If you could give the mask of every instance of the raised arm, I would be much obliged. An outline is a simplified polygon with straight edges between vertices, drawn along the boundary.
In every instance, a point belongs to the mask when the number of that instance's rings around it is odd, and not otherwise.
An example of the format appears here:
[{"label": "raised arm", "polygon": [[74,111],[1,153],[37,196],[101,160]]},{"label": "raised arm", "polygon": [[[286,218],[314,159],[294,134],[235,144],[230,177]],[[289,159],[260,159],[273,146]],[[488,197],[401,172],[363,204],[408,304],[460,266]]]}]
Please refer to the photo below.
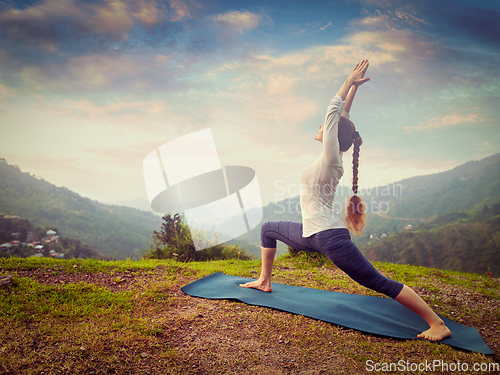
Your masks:
[{"label": "raised arm", "polygon": [[323,131],[323,156],[324,166],[338,165],[341,164],[340,154],[338,139],[338,124],[340,116],[343,110],[348,111],[352,104],[357,87],[369,80],[369,78],[363,78],[369,64],[367,60],[362,60],[354,69],[341,87],[337,94],[332,100],[328,108]]},{"label": "raised arm", "polygon": [[357,86],[352,85],[348,93],[345,101],[344,110],[345,111],[348,113],[349,113],[352,105],[353,100],[357,90]]}]

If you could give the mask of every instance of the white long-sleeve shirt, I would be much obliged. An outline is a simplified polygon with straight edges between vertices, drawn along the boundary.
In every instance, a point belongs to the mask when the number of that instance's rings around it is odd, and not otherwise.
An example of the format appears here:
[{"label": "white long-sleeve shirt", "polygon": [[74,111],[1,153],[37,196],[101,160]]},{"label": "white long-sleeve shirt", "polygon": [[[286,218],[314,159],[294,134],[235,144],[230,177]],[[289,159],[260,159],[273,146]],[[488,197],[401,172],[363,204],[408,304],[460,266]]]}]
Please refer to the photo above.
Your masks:
[{"label": "white long-sleeve shirt", "polygon": [[343,108],[345,103],[339,95],[335,95],[328,107],[323,130],[323,152],[302,172],[301,179],[301,186],[300,201],[302,214],[303,232],[302,236],[307,237],[324,230],[336,228],[346,228],[345,224],[335,215],[333,204],[334,196],[339,182],[344,172],[343,163],[338,140],[338,125],[341,114],[349,119],[349,114]]}]

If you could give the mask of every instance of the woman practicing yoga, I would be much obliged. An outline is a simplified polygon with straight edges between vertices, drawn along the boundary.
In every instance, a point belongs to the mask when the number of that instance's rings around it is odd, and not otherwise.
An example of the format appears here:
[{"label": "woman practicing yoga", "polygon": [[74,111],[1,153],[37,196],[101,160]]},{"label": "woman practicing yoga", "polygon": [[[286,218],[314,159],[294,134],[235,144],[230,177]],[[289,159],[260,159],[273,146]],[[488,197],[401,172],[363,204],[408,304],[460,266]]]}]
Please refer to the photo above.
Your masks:
[{"label": "woman practicing yoga", "polygon": [[[320,128],[315,139],[323,143],[323,153],[303,171],[301,178],[302,186],[300,197],[302,216],[302,223],[286,221],[272,221],[264,223],[261,230],[261,238],[262,266],[260,279],[239,286],[271,292],[271,275],[276,249],[276,241],[279,240],[297,250],[322,253],[354,280],[364,286],[389,296],[420,316],[429,324],[430,328],[416,336],[437,342],[451,335],[450,331],[439,317],[413,290],[399,282],[389,279],[377,271],[352,242],[348,229],[358,233],[364,225],[364,206],[357,195],[358,189],[357,181],[359,149],[363,141],[349,118],[349,111],[358,87],[370,79],[364,77],[369,65],[368,60],[364,60],[355,67],[329,105],[325,122]],[[333,201],[336,188],[343,173],[342,153],[348,150],[353,143],[353,195],[348,203],[346,215],[346,225],[334,214]]]}]

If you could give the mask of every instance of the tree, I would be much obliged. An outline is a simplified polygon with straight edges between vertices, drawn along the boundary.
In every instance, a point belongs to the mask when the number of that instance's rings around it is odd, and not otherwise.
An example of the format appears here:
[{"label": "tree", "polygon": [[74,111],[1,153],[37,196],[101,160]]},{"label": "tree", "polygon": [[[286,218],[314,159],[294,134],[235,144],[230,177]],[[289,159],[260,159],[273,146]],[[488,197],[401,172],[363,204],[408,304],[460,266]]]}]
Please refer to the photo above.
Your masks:
[{"label": "tree", "polygon": [[220,244],[198,251],[196,250],[189,227],[185,224],[182,216],[176,213],[175,215],[168,214],[163,217],[162,227],[160,231],[154,231],[151,242],[147,240],[148,246],[144,253],[146,258],[161,259],[175,259],[182,262],[195,261],[203,261],[234,258],[248,260],[252,258],[237,246],[227,246]]},{"label": "tree", "polygon": [[183,218],[177,213],[172,216],[171,214],[164,215],[163,218],[162,228],[159,232],[155,230],[152,237],[153,241],[151,244],[148,240],[149,257],[157,259],[169,259],[176,258],[177,260],[184,261],[194,260],[196,257],[196,250],[188,228],[183,223]]}]

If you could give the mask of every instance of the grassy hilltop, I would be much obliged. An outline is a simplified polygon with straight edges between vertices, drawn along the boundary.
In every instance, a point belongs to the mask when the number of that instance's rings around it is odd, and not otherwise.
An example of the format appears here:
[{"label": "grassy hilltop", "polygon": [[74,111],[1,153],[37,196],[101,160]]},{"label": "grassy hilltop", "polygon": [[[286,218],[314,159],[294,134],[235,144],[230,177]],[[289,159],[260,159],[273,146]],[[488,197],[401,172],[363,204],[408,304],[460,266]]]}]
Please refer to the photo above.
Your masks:
[{"label": "grassy hilltop", "polygon": [[[445,345],[417,340],[401,340],[370,335],[301,316],[231,301],[194,298],[183,293],[180,288],[190,282],[218,271],[231,275],[255,278],[260,270],[260,261],[231,260],[183,263],[169,260],[115,261],[108,262],[91,259],[68,260],[0,258],[0,275],[13,275],[12,285],[0,289],[0,331],[1,339],[0,374],[274,374],[350,374],[367,373],[366,362],[393,363],[403,360],[413,363],[437,360],[449,363],[483,363],[492,365],[500,352],[499,320],[500,316],[500,280],[481,275],[375,262],[376,267],[387,276],[410,285],[440,314],[468,326],[476,327],[496,355],[492,356],[458,350]],[[304,255],[293,258],[288,254],[275,261],[274,282],[366,295],[379,295],[357,284],[329,262]]]}]

